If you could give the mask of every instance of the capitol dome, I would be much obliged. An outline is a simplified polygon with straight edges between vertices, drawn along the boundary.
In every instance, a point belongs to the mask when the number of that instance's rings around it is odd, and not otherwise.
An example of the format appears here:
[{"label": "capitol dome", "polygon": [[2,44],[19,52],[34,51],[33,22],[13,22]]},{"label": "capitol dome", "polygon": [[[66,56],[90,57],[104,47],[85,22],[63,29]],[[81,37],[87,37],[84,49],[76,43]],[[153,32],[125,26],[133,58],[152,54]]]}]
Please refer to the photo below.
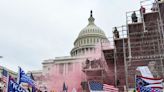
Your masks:
[{"label": "capitol dome", "polygon": [[89,23],[88,24],[85,28],[82,29],[74,43],[74,47],[71,51],[71,56],[80,56],[90,53],[94,53],[95,51],[95,46],[97,43],[104,42],[109,42],[103,31],[104,30],[102,30],[94,24],[94,20],[95,20],[92,15],[92,10],[90,13],[90,17],[88,19]]}]

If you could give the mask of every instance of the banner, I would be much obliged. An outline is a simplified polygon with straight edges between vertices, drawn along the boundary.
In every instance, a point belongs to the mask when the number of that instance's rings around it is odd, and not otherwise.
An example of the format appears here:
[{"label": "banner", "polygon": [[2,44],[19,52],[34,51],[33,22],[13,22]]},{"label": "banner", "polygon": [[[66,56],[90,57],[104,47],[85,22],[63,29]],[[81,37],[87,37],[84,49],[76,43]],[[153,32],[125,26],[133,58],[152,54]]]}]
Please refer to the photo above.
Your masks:
[{"label": "banner", "polygon": [[26,92],[26,90],[22,88],[19,84],[14,81],[14,79],[9,76],[8,81],[7,92]]}]

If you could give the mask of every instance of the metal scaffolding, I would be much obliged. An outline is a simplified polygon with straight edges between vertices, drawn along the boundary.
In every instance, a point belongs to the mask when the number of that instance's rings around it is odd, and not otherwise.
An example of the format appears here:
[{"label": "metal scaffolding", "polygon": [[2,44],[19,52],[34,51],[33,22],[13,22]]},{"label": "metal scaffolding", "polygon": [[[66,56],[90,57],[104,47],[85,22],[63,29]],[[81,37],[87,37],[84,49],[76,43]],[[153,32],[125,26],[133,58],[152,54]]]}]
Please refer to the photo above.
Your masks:
[{"label": "metal scaffolding", "polygon": [[[164,78],[164,31],[163,29],[164,27],[159,4],[157,1],[152,2],[151,0],[143,0],[145,1],[141,1],[140,5],[144,7],[146,11],[147,12],[145,12],[141,14],[140,10],[135,10],[136,14],[138,18],[138,22],[131,22],[131,15],[134,11],[126,12],[126,25],[113,28],[114,32],[113,33],[113,37],[109,37],[110,49],[107,50],[108,55],[105,55],[103,51],[103,45],[105,42],[101,43],[101,57],[99,61],[102,71],[103,71],[101,76],[102,80],[107,77],[111,76],[111,67],[113,68],[115,86],[119,87],[117,88],[122,88],[125,84],[126,88],[126,91],[130,90],[128,89],[130,88],[134,88],[135,84],[135,80],[136,68],[139,66],[148,66],[149,63],[153,61],[156,63],[156,69],[160,76]],[[90,70],[97,71],[98,67],[94,69],[90,69]],[[118,85],[118,84],[118,80],[120,80],[122,84]],[[107,64],[113,62],[113,66],[109,66],[110,65],[111,64]],[[154,8],[156,9],[152,10],[152,7]],[[122,79],[119,78],[121,77]]]},{"label": "metal scaffolding", "polygon": [[[134,81],[135,69],[139,66],[147,66],[151,61],[155,61],[157,65],[157,71],[158,71],[160,76],[163,77],[164,77],[164,68],[163,70],[164,64],[163,66],[164,60],[164,39],[163,22],[161,16],[160,9],[158,1],[151,2],[153,1],[149,0],[143,0],[145,1],[141,1],[141,6],[143,6],[146,10],[146,12],[141,15],[138,15],[139,21],[134,23],[128,21],[131,21],[129,14],[130,16],[132,13],[131,11],[126,13],[127,28],[128,38],[128,47],[124,45],[124,48],[128,48],[128,56],[123,57],[126,58],[128,58],[124,61],[128,64],[126,66],[125,64],[126,71],[125,71],[128,77],[126,78],[126,82],[127,88],[135,87],[134,86]],[[156,9],[152,11],[152,7]],[[151,19],[152,15],[154,17]],[[138,10],[135,12],[139,12]],[[133,76],[132,78],[130,77]],[[154,6],[155,5],[157,6]]]},{"label": "metal scaffolding", "polygon": [[[126,63],[128,54],[127,51],[128,53],[128,41],[127,37],[128,39],[127,29],[126,25],[121,25],[123,26],[114,27],[113,29],[114,31],[117,30],[119,34],[118,38],[117,35],[113,32],[114,49],[114,63],[115,67],[114,65],[115,75],[115,85],[119,88],[123,88],[123,87],[125,84],[128,85],[128,82],[126,81],[127,79],[125,78],[129,78],[127,76],[128,71],[127,73],[127,61]],[[121,76],[122,78],[121,80],[122,84],[120,85],[118,85],[118,79],[119,81]],[[124,75],[126,76],[123,76]]]}]

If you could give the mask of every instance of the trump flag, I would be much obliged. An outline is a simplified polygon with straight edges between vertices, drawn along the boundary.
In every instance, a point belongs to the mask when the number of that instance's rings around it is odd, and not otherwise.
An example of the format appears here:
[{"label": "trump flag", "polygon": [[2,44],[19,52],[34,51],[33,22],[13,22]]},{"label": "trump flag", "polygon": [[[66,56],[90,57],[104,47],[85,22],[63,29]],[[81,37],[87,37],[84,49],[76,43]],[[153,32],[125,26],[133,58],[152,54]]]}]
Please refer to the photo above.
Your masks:
[{"label": "trump flag", "polygon": [[32,80],[30,76],[26,75],[24,71],[19,67],[18,76],[17,83],[19,84],[23,82],[24,83],[28,83],[30,86],[35,87],[35,81],[33,79]]},{"label": "trump flag", "polygon": [[22,88],[19,84],[14,81],[14,79],[9,76],[8,81],[7,92],[26,92],[26,90]]}]

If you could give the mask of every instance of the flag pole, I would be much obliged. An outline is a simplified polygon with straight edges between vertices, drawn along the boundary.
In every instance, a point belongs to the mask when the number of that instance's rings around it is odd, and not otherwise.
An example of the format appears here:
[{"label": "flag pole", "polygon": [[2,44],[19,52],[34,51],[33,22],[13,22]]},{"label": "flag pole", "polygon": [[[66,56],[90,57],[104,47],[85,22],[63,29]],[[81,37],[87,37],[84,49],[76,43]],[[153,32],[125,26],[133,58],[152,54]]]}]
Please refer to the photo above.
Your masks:
[{"label": "flag pole", "polygon": [[91,90],[89,81],[88,80],[89,90],[90,91]]},{"label": "flag pole", "polygon": [[17,83],[20,84],[20,67],[18,65],[18,72],[17,79]]},{"label": "flag pole", "polygon": [[137,91],[137,83],[136,80],[137,82],[136,77],[136,73],[135,75],[135,92]]},{"label": "flag pole", "polygon": [[6,90],[5,88],[6,92],[8,92],[9,81],[9,77],[10,77],[8,73],[7,74],[7,81]]}]

